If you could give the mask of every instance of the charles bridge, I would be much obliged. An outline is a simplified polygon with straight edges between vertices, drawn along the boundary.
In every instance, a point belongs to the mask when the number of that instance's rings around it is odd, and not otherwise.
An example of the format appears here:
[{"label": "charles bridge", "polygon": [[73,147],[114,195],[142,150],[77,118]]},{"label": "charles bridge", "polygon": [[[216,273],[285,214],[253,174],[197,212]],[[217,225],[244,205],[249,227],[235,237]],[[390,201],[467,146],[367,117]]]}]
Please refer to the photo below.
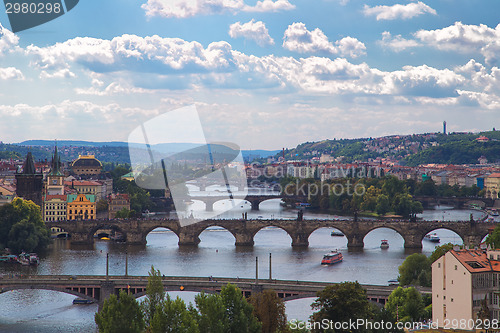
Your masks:
[{"label": "charles bridge", "polygon": [[421,249],[424,236],[434,230],[443,228],[453,231],[461,237],[466,247],[478,246],[482,240],[497,224],[493,222],[481,221],[418,221],[396,220],[375,220],[361,219],[357,221],[346,219],[306,219],[299,218],[293,219],[210,219],[183,226],[175,219],[116,219],[63,221],[45,222],[48,228],[57,227],[70,234],[72,243],[79,244],[88,244],[93,242],[93,236],[98,229],[112,229],[122,233],[126,242],[130,244],[146,244],[146,236],[153,230],[157,228],[165,228],[170,230],[178,236],[178,246],[187,245],[191,246],[199,244],[200,240],[199,235],[208,228],[216,226],[224,228],[234,236],[236,246],[254,246],[254,235],[265,227],[273,227],[282,228],[290,237],[292,247],[307,247],[309,243],[309,236],[316,230],[320,228],[335,228],[341,231],[347,239],[347,245],[349,249],[364,248],[364,237],[373,230],[380,228],[389,228],[400,234],[404,240],[404,247],[411,249]]}]

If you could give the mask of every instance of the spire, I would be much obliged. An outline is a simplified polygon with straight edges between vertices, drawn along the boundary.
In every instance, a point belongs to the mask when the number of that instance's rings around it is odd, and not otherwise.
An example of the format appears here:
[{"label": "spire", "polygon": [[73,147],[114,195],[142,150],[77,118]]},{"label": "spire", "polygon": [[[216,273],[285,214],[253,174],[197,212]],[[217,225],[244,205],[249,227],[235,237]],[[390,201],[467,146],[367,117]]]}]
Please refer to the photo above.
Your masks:
[{"label": "spire", "polygon": [[36,171],[32,154],[31,155],[31,151],[28,151],[23,167],[23,174],[27,174],[31,175],[36,173]]},{"label": "spire", "polygon": [[60,156],[58,155],[57,144],[57,140],[55,144],[55,149],[54,154],[52,158],[51,165],[51,170],[49,174],[49,175],[56,176],[61,176],[62,174],[60,171]]}]

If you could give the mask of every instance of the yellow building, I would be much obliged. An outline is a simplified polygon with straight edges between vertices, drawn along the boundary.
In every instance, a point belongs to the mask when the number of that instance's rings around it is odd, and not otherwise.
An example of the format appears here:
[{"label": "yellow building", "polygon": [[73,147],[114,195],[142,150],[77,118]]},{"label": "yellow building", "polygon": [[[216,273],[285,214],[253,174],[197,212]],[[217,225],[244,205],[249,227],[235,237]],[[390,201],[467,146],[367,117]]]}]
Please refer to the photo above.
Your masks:
[{"label": "yellow building", "polygon": [[67,205],[66,201],[67,197],[64,195],[48,195],[48,194],[44,196],[43,205],[43,218],[45,222],[54,221],[59,221],[66,220],[67,209],[66,205]]},{"label": "yellow building", "polygon": [[484,185],[485,193],[486,198],[498,199],[499,198],[500,188],[500,173],[493,173],[486,177]]},{"label": "yellow building", "polygon": [[128,194],[115,194],[111,195],[108,202],[109,202],[108,207],[108,216],[110,219],[115,218],[117,212],[123,209],[131,210],[130,209],[130,202]]},{"label": "yellow building", "polygon": [[71,194],[67,196],[67,220],[89,220],[96,219],[96,199],[95,195],[85,194]]},{"label": "yellow building", "polygon": [[94,155],[79,155],[79,158],[75,160],[72,164],[71,168],[73,173],[77,175],[97,175],[101,173],[102,169],[102,165],[100,161],[96,159]]}]

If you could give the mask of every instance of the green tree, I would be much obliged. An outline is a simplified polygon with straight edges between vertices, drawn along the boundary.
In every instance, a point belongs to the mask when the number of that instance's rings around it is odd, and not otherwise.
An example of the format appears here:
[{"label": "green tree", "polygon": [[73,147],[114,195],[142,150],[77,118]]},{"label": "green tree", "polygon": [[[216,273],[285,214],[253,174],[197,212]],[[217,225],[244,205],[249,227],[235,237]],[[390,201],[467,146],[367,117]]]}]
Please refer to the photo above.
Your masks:
[{"label": "green tree", "polygon": [[126,208],[122,208],[122,209],[116,212],[115,217],[116,218],[127,218],[131,217],[130,211],[131,213],[131,211]]},{"label": "green tree", "polygon": [[500,225],[498,225],[494,228],[493,232],[488,235],[485,241],[485,242],[493,248],[496,249],[500,248]]},{"label": "green tree", "polygon": [[429,259],[423,254],[418,253],[414,253],[406,258],[402,264],[399,268],[399,281],[400,285],[410,285],[412,284],[424,286],[431,286],[431,263]]},{"label": "green tree", "polygon": [[[329,286],[317,293],[318,298],[311,304],[312,310],[319,310],[311,315],[311,321],[316,322],[320,322],[325,319],[335,322],[345,322],[351,320],[364,319],[371,318],[373,314],[366,295],[366,290],[357,282],[345,282],[335,285]],[[348,332],[348,330],[339,330],[335,333]],[[313,330],[313,332],[330,332],[321,330]]]},{"label": "green tree", "polygon": [[95,314],[95,320],[100,333],[138,333],[143,331],[144,325],[143,315],[141,311],[140,306],[133,296],[129,295],[125,291],[121,291],[118,298],[116,295],[112,295],[105,301],[101,310]]},{"label": "green tree", "polygon": [[367,211],[375,211],[377,204],[377,200],[380,194],[381,194],[381,190],[372,185],[367,189],[365,194],[364,194],[362,203],[361,204],[361,209]]},{"label": "green tree", "polygon": [[249,302],[253,306],[255,315],[262,324],[262,333],[273,333],[278,332],[283,333],[288,331],[287,322],[287,318],[285,312],[285,304],[277,295],[275,291],[271,290],[266,290],[251,296]]},{"label": "green tree", "polygon": [[43,250],[51,241],[48,230],[44,227],[33,223],[25,219],[13,225],[9,233],[9,240],[7,244],[10,250],[14,253],[19,253],[23,251],[30,252]]},{"label": "green tree", "polygon": [[96,211],[99,212],[103,212],[108,210],[108,201],[104,199],[101,199],[97,201],[96,206]]},{"label": "green tree", "polygon": [[240,289],[233,285],[229,284],[222,288],[220,295],[226,310],[226,319],[229,325],[228,332],[235,333],[245,333],[260,332],[261,326],[254,314],[252,305],[247,302]]},{"label": "green tree", "polygon": [[200,333],[222,333],[227,332],[229,328],[229,324],[225,317],[226,315],[226,310],[224,304],[220,295],[214,294],[205,294],[203,292],[195,296],[195,300],[196,306],[199,312],[198,320]]},{"label": "green tree", "polygon": [[140,305],[144,315],[144,319],[146,327],[150,327],[152,319],[157,309],[165,298],[165,292],[160,272],[159,270],[155,270],[154,266],[152,265],[149,273],[147,286],[146,287],[146,296],[144,300]]},{"label": "green tree", "polygon": [[382,215],[386,214],[389,211],[390,207],[390,203],[389,199],[386,194],[382,194],[378,196],[376,206],[376,210],[377,214]]},{"label": "green tree", "polygon": [[451,243],[447,243],[445,244],[444,244],[435,248],[433,252],[430,256],[429,259],[432,265],[432,263],[433,263],[442,256],[446,254],[448,251],[452,250],[455,245]]},{"label": "green tree", "polygon": [[398,287],[391,293],[385,306],[386,309],[399,321],[407,322],[412,321],[417,321],[423,317],[425,313],[424,309],[424,304],[422,297],[420,293],[416,288],[412,287],[406,288]]},{"label": "green tree", "polygon": [[173,301],[168,294],[157,306],[154,314],[151,320],[149,331],[153,333],[163,333],[167,332],[176,333],[199,333],[196,310],[191,306],[187,309],[185,302],[178,297]]},{"label": "green tree", "polygon": [[50,235],[42,220],[41,212],[39,206],[29,200],[24,200],[20,198],[16,198],[10,204],[6,204],[0,208],[0,244],[2,247],[9,246],[14,253],[18,253],[23,250],[28,251],[42,251],[50,242]]}]

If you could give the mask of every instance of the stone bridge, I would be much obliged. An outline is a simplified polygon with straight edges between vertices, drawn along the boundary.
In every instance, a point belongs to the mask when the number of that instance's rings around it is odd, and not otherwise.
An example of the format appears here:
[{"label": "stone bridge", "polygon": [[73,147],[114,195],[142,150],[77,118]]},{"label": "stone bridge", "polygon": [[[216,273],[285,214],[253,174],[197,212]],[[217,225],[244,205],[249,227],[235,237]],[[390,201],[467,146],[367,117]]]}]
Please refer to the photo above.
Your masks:
[{"label": "stone bridge", "polygon": [[495,200],[490,198],[476,197],[448,197],[426,196],[414,196],[413,199],[421,202],[424,208],[430,207],[438,205],[446,205],[451,206],[455,208],[463,208],[469,204],[479,204],[482,208],[487,207],[493,207]]},{"label": "stone bridge", "polygon": [[47,227],[58,227],[71,234],[71,243],[92,243],[94,233],[100,229],[114,229],[123,233],[126,242],[132,244],[146,244],[146,236],[153,230],[160,227],[170,229],[179,237],[178,245],[197,245],[200,241],[199,235],[209,227],[218,226],[227,230],[235,237],[235,246],[254,246],[254,236],[262,229],[268,227],[275,227],[283,229],[291,238],[293,247],[307,247],[309,243],[309,236],[316,230],[322,228],[335,228],[341,231],[347,238],[349,249],[364,248],[364,237],[373,230],[380,228],[389,228],[400,234],[404,240],[404,248],[421,249],[424,236],[428,233],[441,228],[450,230],[458,234],[462,239],[465,247],[478,246],[482,240],[497,223],[491,222],[457,221],[422,221],[388,220],[321,220],[317,219],[299,220],[271,219],[261,219],[245,220],[241,219],[227,220],[216,219],[206,220],[182,227],[177,219],[118,219],[108,220],[99,220],[56,221],[45,223]]},{"label": "stone bridge", "polygon": [[[248,195],[244,198],[238,198],[238,195],[235,195],[235,200],[243,200],[247,201],[251,203],[251,210],[259,210],[259,206],[261,202],[272,199],[281,199],[281,195],[267,194],[261,194],[259,195]],[[211,196],[203,196],[205,195],[196,196],[192,195],[190,199],[195,200],[203,201],[205,204],[205,211],[213,211],[213,206],[215,202],[223,200],[227,200],[227,196],[219,196],[215,195]]]},{"label": "stone bridge", "polygon": [[[73,295],[96,302],[101,306],[104,300],[113,294],[118,295],[121,290],[125,290],[137,298],[145,295],[148,278],[147,276],[87,276],[53,275],[29,275],[21,277],[12,277],[4,276],[0,281],[0,293],[13,290],[32,289],[39,289],[57,291]],[[165,291],[184,291],[214,293],[220,292],[222,287],[230,283],[240,288],[245,296],[249,297],[253,293],[271,289],[275,291],[279,297],[286,301],[296,299],[312,297],[316,297],[316,293],[329,285],[333,285],[336,283],[266,279],[232,278],[185,277],[163,276],[162,281]],[[384,304],[390,294],[397,286],[391,286],[362,285],[367,292],[368,299]],[[430,288],[420,288],[422,293],[430,293]]]}]

